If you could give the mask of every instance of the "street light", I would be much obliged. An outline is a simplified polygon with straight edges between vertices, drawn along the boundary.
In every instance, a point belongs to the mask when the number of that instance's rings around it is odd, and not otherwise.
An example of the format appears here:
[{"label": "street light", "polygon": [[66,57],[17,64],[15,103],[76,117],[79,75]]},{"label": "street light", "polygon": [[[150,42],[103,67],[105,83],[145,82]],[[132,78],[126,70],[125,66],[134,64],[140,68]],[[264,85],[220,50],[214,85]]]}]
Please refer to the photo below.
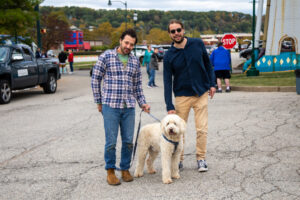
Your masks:
[{"label": "street light", "polygon": [[112,4],[112,2],[118,2],[122,3],[125,7],[125,30],[127,30],[127,1],[123,2],[124,1],[113,1],[109,0],[108,2],[108,6],[111,6]]},{"label": "street light", "polygon": [[[138,14],[136,13],[135,12],[133,16],[134,24],[134,28],[136,32],[136,23],[138,18],[137,17]],[[134,54],[136,57],[136,45],[135,43]]]}]

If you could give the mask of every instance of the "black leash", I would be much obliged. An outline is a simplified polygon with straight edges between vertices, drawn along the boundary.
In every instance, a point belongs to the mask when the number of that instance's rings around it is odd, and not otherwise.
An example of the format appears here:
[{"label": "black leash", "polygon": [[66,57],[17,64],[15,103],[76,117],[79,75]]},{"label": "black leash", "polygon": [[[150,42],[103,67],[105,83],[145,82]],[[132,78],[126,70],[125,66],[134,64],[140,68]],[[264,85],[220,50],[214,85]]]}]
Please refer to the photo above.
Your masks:
[{"label": "black leash", "polygon": [[138,127],[136,134],[136,138],[134,147],[131,161],[130,167],[130,169],[133,163],[136,151],[138,138],[139,136],[141,125],[141,117],[143,110],[141,110],[140,115],[140,117]]},{"label": "black leash", "polygon": [[[140,112],[140,118],[137,131],[136,133],[136,137],[133,151],[132,156],[130,167],[131,169],[131,167],[133,164],[133,163],[135,156],[138,143],[138,139],[140,131],[141,125],[141,117],[143,110]],[[152,114],[148,113],[152,118],[159,122],[160,122],[160,120],[154,116]]]}]

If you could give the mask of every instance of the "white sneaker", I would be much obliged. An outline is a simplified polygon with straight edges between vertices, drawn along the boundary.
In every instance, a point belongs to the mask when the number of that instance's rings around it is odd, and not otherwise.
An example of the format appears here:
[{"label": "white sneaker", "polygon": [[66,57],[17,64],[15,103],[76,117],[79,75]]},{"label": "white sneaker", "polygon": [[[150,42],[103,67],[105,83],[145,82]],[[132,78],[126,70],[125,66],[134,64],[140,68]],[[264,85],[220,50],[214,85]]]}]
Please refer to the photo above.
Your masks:
[{"label": "white sneaker", "polygon": [[147,85],[147,88],[152,88],[152,86]]}]

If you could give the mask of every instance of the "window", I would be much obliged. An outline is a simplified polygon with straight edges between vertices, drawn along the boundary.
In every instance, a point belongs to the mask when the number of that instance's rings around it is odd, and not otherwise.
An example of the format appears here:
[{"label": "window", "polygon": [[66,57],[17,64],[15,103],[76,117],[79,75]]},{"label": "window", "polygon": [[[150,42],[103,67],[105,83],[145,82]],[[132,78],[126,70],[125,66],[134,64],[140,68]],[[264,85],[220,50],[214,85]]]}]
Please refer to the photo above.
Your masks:
[{"label": "window", "polygon": [[31,52],[30,50],[24,47],[22,47],[24,54],[24,59],[27,61],[32,61],[32,57]]}]

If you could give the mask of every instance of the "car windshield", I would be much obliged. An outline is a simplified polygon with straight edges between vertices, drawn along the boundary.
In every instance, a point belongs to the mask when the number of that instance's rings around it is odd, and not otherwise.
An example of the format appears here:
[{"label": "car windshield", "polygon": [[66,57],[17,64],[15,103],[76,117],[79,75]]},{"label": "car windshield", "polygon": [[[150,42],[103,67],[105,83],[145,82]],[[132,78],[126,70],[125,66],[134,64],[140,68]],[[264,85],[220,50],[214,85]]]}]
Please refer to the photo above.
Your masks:
[{"label": "car windshield", "polygon": [[6,60],[8,56],[9,48],[7,47],[0,47],[0,62],[4,62]]}]

